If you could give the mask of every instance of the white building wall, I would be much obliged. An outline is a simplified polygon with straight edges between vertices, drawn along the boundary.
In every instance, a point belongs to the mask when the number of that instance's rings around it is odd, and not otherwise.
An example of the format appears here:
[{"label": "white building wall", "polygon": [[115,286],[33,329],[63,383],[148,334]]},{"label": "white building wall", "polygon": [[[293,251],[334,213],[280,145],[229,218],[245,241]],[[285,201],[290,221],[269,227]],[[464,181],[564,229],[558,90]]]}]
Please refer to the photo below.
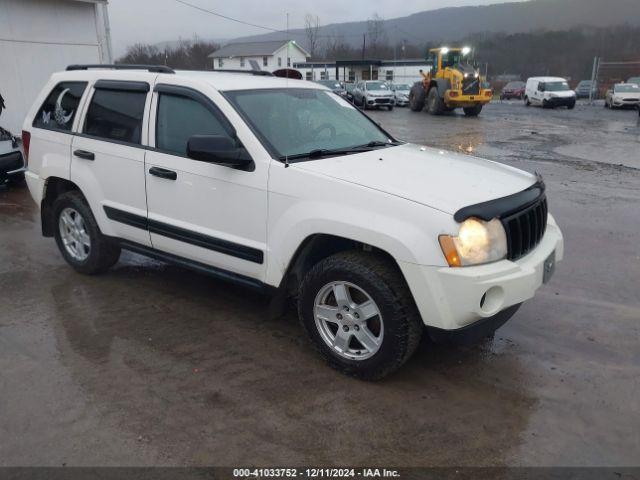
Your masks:
[{"label": "white building wall", "polygon": [[[272,72],[276,70],[287,68],[287,52],[289,55],[291,66],[295,63],[306,61],[306,55],[293,44],[288,47],[284,46],[273,54],[267,56],[267,65],[262,64],[264,60],[263,56],[252,56],[224,58],[212,58],[212,65],[214,70],[250,70],[252,69],[250,60],[254,60],[262,70]],[[222,59],[222,64],[219,63]]]},{"label": "white building wall", "polygon": [[77,63],[99,63],[110,62],[110,49],[101,6],[92,2],[59,0],[0,0],[0,92],[5,100],[6,108],[0,117],[0,124],[14,134],[19,134],[26,114],[38,93],[53,72],[63,70],[67,65]]},{"label": "white building wall", "polygon": [[[339,66],[338,76],[336,79],[336,69],[335,64],[327,64],[326,66],[302,67],[293,67],[302,74],[303,79],[315,81],[325,79],[329,80],[350,81],[350,71],[353,71],[352,81],[359,81],[363,79],[363,70],[365,70],[370,74],[373,69],[374,79],[377,74],[377,80],[389,80],[395,83],[407,83],[411,84],[417,81],[421,80],[420,70],[427,72],[431,69],[427,64],[419,65],[408,65],[404,66],[388,65],[384,65],[371,69],[364,67],[345,68]],[[387,72],[391,72],[389,77]]]}]

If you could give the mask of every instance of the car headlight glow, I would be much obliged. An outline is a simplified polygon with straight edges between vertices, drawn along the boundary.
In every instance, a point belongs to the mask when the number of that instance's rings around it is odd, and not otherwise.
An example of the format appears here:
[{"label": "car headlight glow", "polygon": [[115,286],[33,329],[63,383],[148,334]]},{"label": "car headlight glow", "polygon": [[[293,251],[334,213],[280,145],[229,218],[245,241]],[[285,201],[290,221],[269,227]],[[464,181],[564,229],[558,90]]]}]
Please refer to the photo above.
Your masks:
[{"label": "car headlight glow", "polygon": [[496,218],[488,222],[475,218],[470,218],[462,222],[457,236],[445,235],[439,235],[439,243],[450,267],[459,267],[483,264],[500,260],[505,258],[507,254],[507,243],[505,231],[500,221]]}]

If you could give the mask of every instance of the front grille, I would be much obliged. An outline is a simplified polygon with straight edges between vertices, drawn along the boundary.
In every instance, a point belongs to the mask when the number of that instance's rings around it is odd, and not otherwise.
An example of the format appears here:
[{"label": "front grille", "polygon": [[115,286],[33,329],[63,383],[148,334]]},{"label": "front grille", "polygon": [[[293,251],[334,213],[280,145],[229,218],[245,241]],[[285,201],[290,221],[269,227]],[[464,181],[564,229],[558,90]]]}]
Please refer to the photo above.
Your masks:
[{"label": "front grille", "polygon": [[462,82],[462,89],[463,95],[478,95],[480,92],[480,79],[473,76],[469,76],[464,78]]},{"label": "front grille", "polygon": [[516,260],[526,255],[537,246],[542,239],[546,230],[548,210],[546,197],[543,194],[535,203],[507,217],[501,218],[507,237],[508,253],[507,258],[510,260]]}]

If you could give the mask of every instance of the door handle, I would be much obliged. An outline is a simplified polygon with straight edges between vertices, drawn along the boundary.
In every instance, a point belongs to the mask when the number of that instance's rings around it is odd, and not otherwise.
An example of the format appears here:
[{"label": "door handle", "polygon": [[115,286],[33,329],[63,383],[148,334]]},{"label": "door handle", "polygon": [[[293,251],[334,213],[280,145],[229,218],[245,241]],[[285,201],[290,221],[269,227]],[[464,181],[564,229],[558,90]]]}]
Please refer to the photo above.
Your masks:
[{"label": "door handle", "polygon": [[150,174],[161,178],[172,180],[176,180],[177,178],[177,173],[174,171],[158,167],[152,167],[148,170]]},{"label": "door handle", "polygon": [[92,161],[95,160],[95,154],[91,152],[84,150],[75,150],[74,152],[74,156],[78,157],[83,159]]}]

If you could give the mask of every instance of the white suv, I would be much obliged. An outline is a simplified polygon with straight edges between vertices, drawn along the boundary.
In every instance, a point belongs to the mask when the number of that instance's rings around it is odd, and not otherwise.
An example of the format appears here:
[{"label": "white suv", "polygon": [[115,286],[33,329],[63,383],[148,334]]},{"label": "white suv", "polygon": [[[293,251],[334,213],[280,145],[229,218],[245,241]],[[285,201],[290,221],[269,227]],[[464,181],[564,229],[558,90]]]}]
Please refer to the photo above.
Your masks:
[{"label": "white suv", "polygon": [[242,73],[176,72],[161,66],[135,70],[76,66],[52,76],[28,115],[23,132],[28,160],[27,182],[32,196],[41,209],[43,235],[55,238],[64,259],[80,273],[96,274],[117,263],[121,248],[179,264],[273,294],[275,305],[285,305],[284,299],[296,297],[300,319],[314,345],[335,368],[360,378],[377,379],[400,367],[413,353],[425,328],[433,339],[463,336],[470,338],[490,335],[547,281],[563,252],[563,236],[547,209],[544,184],[539,177],[493,162],[398,141],[348,102],[316,83]]}]

